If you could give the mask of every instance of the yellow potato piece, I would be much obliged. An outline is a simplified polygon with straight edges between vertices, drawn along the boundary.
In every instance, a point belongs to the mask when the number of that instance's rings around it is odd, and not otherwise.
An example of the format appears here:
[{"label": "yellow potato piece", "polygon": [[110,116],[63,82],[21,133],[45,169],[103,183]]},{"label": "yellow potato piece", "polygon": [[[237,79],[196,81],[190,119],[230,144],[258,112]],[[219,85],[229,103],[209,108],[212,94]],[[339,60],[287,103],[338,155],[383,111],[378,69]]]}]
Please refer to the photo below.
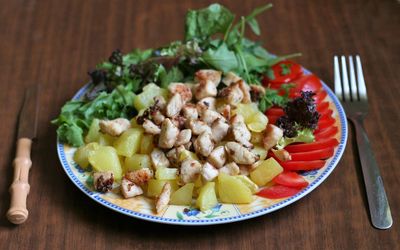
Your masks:
[{"label": "yellow potato piece", "polygon": [[220,173],[218,177],[218,192],[220,201],[224,203],[235,203],[244,204],[252,202],[253,199],[251,190],[240,180],[232,176],[222,173]]},{"label": "yellow potato piece", "polygon": [[143,92],[135,97],[134,101],[134,105],[135,109],[139,111],[147,108],[154,104],[154,97],[157,96],[163,96],[167,101],[168,95],[168,90],[159,87],[153,83],[147,85],[143,88]]},{"label": "yellow potato piece", "polygon": [[177,179],[178,169],[174,168],[169,168],[161,167],[156,169],[155,178],[159,180],[175,180]]},{"label": "yellow potato piece", "polygon": [[130,157],[126,157],[124,161],[124,168],[125,172],[129,171],[133,171],[138,170],[144,168],[151,168],[151,160],[149,155],[143,154],[134,154],[134,155]]},{"label": "yellow potato piece", "polygon": [[150,154],[154,148],[154,146],[153,142],[154,136],[152,135],[144,134],[141,141],[140,149],[140,153],[143,154]]},{"label": "yellow potato piece", "polygon": [[239,103],[241,104],[238,104],[236,109],[234,109],[232,113],[235,115],[238,114],[242,115],[246,124],[248,124],[251,120],[253,115],[254,115],[259,112],[257,105],[258,104],[253,103],[245,104]]},{"label": "yellow potato piece", "polygon": [[99,145],[104,146],[112,146],[115,141],[117,138],[118,137],[114,137],[107,134],[100,133],[98,139],[98,141]]},{"label": "yellow potato piece", "polygon": [[280,165],[275,159],[271,157],[266,160],[261,162],[250,174],[250,177],[253,182],[260,186],[263,186],[269,182],[275,177],[282,172],[283,172],[283,168]]},{"label": "yellow potato piece", "polygon": [[260,156],[260,160],[265,160],[267,156],[267,149],[266,151],[263,147],[256,145],[255,145],[253,149],[251,151],[256,154]]},{"label": "yellow potato piece", "polygon": [[239,180],[249,188],[252,194],[254,194],[258,191],[258,187],[259,188],[257,184],[256,184],[252,181],[247,176],[243,175],[238,175],[236,176],[232,176],[235,178]]},{"label": "yellow potato piece", "polygon": [[218,202],[215,191],[215,183],[213,182],[207,182],[200,190],[200,192],[196,202],[197,208],[198,206],[201,211],[204,211],[208,210],[212,208],[218,204]]},{"label": "yellow potato piece", "polygon": [[143,133],[143,129],[137,128],[131,128],[127,130],[113,143],[113,145],[117,151],[118,154],[127,157],[131,157],[133,154],[138,152],[140,148],[140,144],[142,137]]},{"label": "yellow potato piece", "polygon": [[170,204],[175,205],[184,205],[188,206],[191,205],[192,201],[192,197],[193,193],[194,185],[193,183],[190,183],[186,184],[177,190],[171,195]]},{"label": "yellow potato piece", "polygon": [[88,159],[90,164],[92,165],[93,169],[99,172],[111,171],[114,175],[115,180],[120,180],[122,176],[122,170],[120,162],[118,155],[116,151],[113,147],[107,146],[99,146],[94,152],[89,155]]},{"label": "yellow potato piece", "polygon": [[86,169],[89,167],[89,161],[88,157],[100,146],[98,143],[94,142],[87,144],[80,147],[76,150],[74,154],[73,159],[81,168]]},{"label": "yellow potato piece", "polygon": [[170,183],[171,187],[171,191],[173,192],[177,190],[179,188],[176,181],[174,180],[161,180],[151,179],[148,181],[147,190],[147,196],[150,197],[155,197],[159,196],[165,183],[168,182]]}]

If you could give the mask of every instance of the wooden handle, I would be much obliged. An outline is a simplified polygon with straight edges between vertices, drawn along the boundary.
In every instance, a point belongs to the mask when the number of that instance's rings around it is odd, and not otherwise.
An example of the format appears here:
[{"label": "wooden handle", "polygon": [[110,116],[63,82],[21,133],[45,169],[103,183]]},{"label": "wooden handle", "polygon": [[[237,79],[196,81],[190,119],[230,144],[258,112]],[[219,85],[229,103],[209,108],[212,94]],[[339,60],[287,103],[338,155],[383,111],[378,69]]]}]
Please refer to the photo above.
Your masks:
[{"label": "wooden handle", "polygon": [[11,201],[10,208],[7,213],[8,220],[14,224],[21,224],[25,222],[28,217],[28,211],[26,207],[26,201],[30,188],[30,186],[28,182],[29,170],[31,168],[32,162],[30,157],[32,140],[26,138],[22,138],[18,140],[17,145],[16,157],[13,162],[14,170],[14,177],[12,185],[10,187]]}]

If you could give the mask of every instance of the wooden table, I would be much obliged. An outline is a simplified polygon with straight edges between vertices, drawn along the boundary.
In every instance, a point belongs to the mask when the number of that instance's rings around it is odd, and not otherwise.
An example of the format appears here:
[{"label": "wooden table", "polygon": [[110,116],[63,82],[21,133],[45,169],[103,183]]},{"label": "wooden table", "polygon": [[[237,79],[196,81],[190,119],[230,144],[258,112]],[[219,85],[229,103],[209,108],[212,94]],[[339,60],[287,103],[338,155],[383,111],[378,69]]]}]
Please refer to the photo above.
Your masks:
[{"label": "wooden table", "polygon": [[[113,49],[120,48],[125,52],[136,47],[142,48],[159,46],[183,37],[183,21],[186,10],[205,6],[212,1],[49,1],[10,1],[0,0],[0,168],[0,244],[2,249],[111,249],[134,248],[141,249],[206,249],[210,248],[233,249],[287,249],[400,249],[400,195],[400,125],[400,79],[400,3],[394,0],[379,1],[343,0],[319,1],[274,1],[275,8],[259,18],[262,28],[262,40],[270,51],[279,54],[302,52],[303,56],[298,61],[320,76],[332,87],[332,59],[335,54],[361,54],[370,100],[370,113],[365,123],[384,181],[395,222],[391,230],[379,231],[371,227],[360,168],[352,135],[350,135],[344,155],[336,169],[321,186],[301,200],[285,208],[268,215],[237,223],[196,228],[164,225],[141,221],[114,212],[95,203],[78,190],[65,174],[58,161],[55,144],[55,128],[49,121],[56,117],[61,107],[88,79],[86,72],[101,60],[107,58]],[[27,201],[31,216],[22,226],[12,226],[4,217],[9,205],[8,189],[12,178],[12,160],[14,156],[17,117],[26,86],[41,84],[38,138],[33,150],[33,166],[30,177],[31,191]],[[237,14],[244,15],[265,1],[232,1],[222,1]]]}]

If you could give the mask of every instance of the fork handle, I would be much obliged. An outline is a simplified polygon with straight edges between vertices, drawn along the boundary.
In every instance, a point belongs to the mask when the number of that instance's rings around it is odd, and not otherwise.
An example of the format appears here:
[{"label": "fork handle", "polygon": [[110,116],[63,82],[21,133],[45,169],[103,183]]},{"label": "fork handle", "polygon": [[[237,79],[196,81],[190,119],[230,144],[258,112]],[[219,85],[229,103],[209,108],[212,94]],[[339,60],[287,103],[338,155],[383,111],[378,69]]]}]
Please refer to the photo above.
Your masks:
[{"label": "fork handle", "polygon": [[367,135],[361,119],[352,119],[355,126],[356,133],[356,137],[361,164],[369,207],[372,225],[379,229],[387,229],[391,227],[393,222],[388,201],[378,166],[376,161]]}]

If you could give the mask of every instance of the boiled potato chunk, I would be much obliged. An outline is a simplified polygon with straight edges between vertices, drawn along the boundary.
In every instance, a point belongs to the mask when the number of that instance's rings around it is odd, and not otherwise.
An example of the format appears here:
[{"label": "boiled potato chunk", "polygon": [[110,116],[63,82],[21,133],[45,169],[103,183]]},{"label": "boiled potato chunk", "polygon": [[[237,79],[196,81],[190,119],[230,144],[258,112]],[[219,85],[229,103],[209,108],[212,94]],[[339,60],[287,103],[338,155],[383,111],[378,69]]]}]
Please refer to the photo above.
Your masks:
[{"label": "boiled potato chunk", "polygon": [[283,168],[280,165],[273,157],[261,162],[250,174],[250,177],[253,182],[260,186],[264,186],[265,184],[269,182],[275,177],[282,172],[283,172]]},{"label": "boiled potato chunk", "polygon": [[180,188],[171,195],[170,204],[177,205],[184,205],[188,206],[191,205],[194,186],[194,184],[193,183],[190,183],[186,184]]},{"label": "boiled potato chunk", "polygon": [[256,184],[252,181],[247,176],[243,175],[238,175],[236,176],[232,176],[235,178],[239,180],[249,188],[252,194],[254,194],[258,191],[258,187],[259,188],[257,184]]},{"label": "boiled potato chunk", "polygon": [[168,182],[170,183],[172,193],[175,191],[179,188],[176,181],[174,180],[161,180],[151,179],[148,181],[147,192],[147,196],[150,197],[155,197],[159,196],[165,183]]},{"label": "boiled potato chunk", "polygon": [[144,134],[141,141],[140,149],[140,153],[143,154],[150,154],[152,151],[154,147],[153,141],[154,137],[155,136],[151,135]]},{"label": "boiled potato chunk", "polygon": [[85,143],[97,142],[98,141],[100,136],[100,132],[99,119],[93,119],[92,123],[91,124],[88,132],[85,138]]},{"label": "boiled potato chunk", "polygon": [[267,156],[267,149],[266,151],[263,147],[259,146],[254,146],[254,147],[251,151],[256,154],[260,156],[260,160],[265,160]]},{"label": "boiled potato chunk", "polygon": [[168,90],[159,87],[153,83],[150,83],[143,88],[143,92],[135,97],[134,101],[134,105],[135,109],[139,111],[147,108],[154,104],[154,97],[157,96],[163,96],[167,101],[168,94]]},{"label": "boiled potato chunk", "polygon": [[138,152],[140,148],[140,143],[142,138],[143,132],[143,130],[139,128],[131,128],[127,130],[115,141],[113,145],[117,151],[118,154],[126,157],[130,157],[134,154]]},{"label": "boiled potato chunk", "polygon": [[115,141],[117,138],[118,137],[114,137],[107,134],[100,133],[98,139],[98,143],[102,146],[112,146]]},{"label": "boiled potato chunk", "polygon": [[156,169],[155,178],[159,180],[175,180],[177,179],[178,169],[174,168],[169,168],[161,167]]},{"label": "boiled potato chunk", "polygon": [[89,161],[88,157],[100,146],[98,143],[93,142],[82,146],[77,149],[74,154],[73,159],[81,168],[85,169],[89,167]]},{"label": "boiled potato chunk", "polygon": [[181,162],[187,159],[199,160],[196,154],[196,153],[190,151],[185,149],[186,150],[181,151],[179,155],[179,158],[178,158],[180,162]]},{"label": "boiled potato chunk", "polygon": [[241,103],[239,104],[238,104],[236,109],[234,111],[233,109],[233,114],[238,114],[242,115],[246,124],[250,123],[252,119],[252,116],[259,112],[258,108],[256,103],[243,104]]},{"label": "boiled potato chunk", "polygon": [[120,180],[122,175],[122,170],[120,162],[118,155],[116,151],[113,147],[107,146],[99,146],[94,152],[90,154],[88,158],[89,162],[93,167],[95,171],[102,172],[109,171],[113,172],[115,180]]},{"label": "boiled potato chunk", "polygon": [[213,182],[207,182],[200,190],[200,192],[198,197],[196,201],[196,205],[199,207],[201,211],[205,211],[210,209],[217,205],[218,203],[217,197],[215,191],[215,183]]},{"label": "boiled potato chunk", "polygon": [[218,192],[220,200],[225,203],[236,203],[243,204],[252,202],[253,199],[251,190],[240,180],[232,176],[222,173],[220,173],[218,177]]},{"label": "boiled potato chunk", "polygon": [[124,163],[125,171],[133,171],[138,170],[142,168],[151,168],[151,160],[149,156],[150,155],[142,154],[134,154],[134,155],[130,157],[126,157]]}]

